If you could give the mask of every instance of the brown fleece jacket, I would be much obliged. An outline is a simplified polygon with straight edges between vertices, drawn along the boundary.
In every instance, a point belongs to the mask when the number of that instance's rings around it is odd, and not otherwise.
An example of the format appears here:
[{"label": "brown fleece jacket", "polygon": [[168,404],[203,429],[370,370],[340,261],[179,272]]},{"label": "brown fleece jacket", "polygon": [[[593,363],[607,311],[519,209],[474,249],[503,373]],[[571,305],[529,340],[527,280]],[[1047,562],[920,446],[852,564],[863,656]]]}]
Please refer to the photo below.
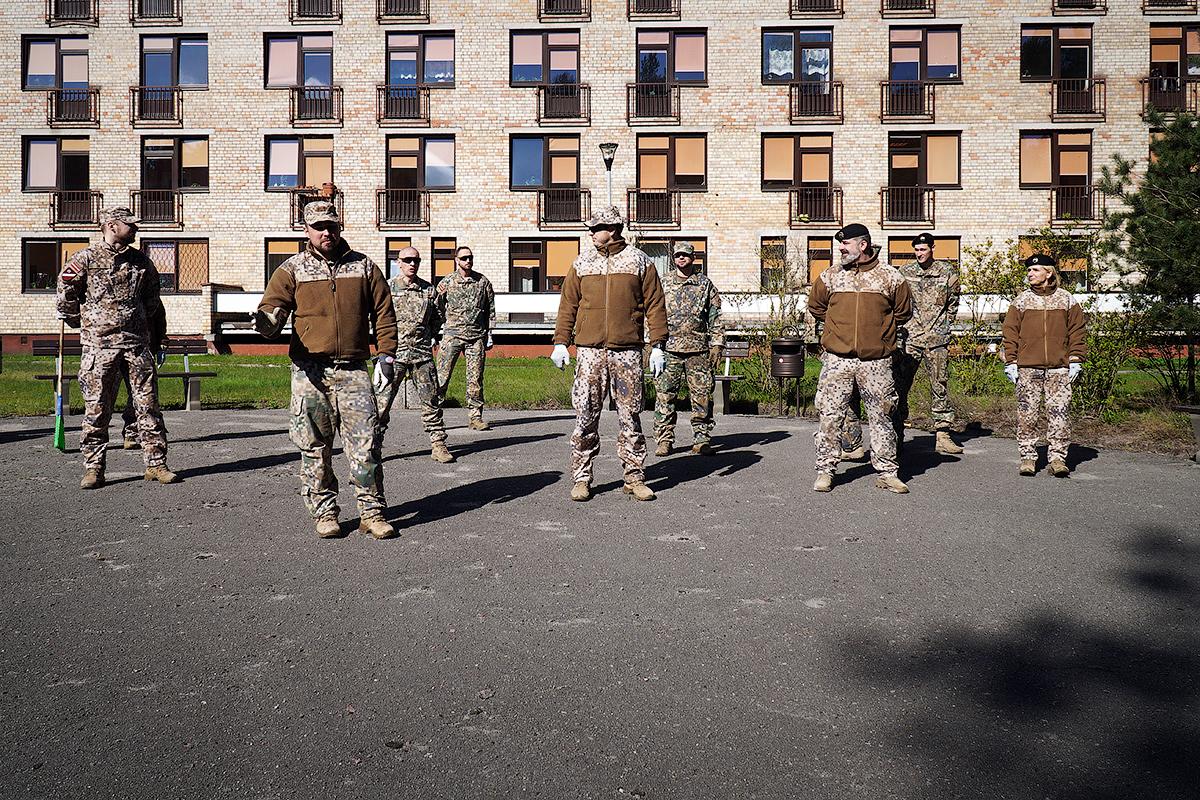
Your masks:
[{"label": "brown fleece jacket", "polygon": [[809,292],[808,307],[810,313],[816,320],[825,322],[820,344],[829,352],[842,357],[874,360],[890,356],[896,349],[897,329],[912,317],[912,300],[909,285],[899,270],[889,265],[879,263],[877,250],[870,260],[845,267],[835,264],[821,273]]},{"label": "brown fleece jacket", "polygon": [[1086,325],[1081,307],[1066,290],[1052,287],[1046,290],[1027,289],[1016,298],[1005,315],[1003,327],[1003,344],[1006,363],[1029,368],[1053,369],[1066,367],[1072,362],[1082,362],[1086,355]]},{"label": "brown fleece jacket", "polygon": [[601,251],[587,244],[575,261],[563,282],[554,340],[555,344],[622,349],[642,347],[644,343],[643,328],[648,325],[650,344],[662,347],[668,335],[664,295],[654,263],[640,250],[619,239],[612,242]]}]

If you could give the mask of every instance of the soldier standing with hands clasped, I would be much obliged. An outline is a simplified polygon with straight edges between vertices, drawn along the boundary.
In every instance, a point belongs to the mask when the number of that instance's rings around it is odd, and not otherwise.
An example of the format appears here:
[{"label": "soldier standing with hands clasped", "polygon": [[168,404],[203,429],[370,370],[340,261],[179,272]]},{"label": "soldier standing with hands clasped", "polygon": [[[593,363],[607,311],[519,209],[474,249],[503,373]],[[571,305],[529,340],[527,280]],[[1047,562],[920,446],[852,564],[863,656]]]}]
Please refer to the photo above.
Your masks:
[{"label": "soldier standing with hands clasped", "polygon": [[469,418],[468,427],[473,430],[488,430],[490,426],[483,419],[484,398],[483,383],[486,353],[493,345],[491,330],[495,324],[495,309],[494,290],[488,278],[473,270],[474,258],[470,247],[460,246],[455,251],[456,270],[438,283],[437,290],[439,308],[445,320],[445,328],[437,356],[437,369],[439,381],[439,395],[445,397],[455,364],[460,354],[465,354],[467,367],[466,396]]}]

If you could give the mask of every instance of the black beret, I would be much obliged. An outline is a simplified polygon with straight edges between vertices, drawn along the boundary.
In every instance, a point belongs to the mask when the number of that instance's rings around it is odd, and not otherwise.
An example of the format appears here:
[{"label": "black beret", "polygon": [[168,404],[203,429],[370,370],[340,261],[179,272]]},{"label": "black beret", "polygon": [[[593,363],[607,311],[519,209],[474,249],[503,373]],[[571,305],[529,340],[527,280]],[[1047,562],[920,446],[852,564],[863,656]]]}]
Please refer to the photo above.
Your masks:
[{"label": "black beret", "polygon": [[1025,259],[1024,264],[1027,268],[1034,266],[1041,266],[1056,267],[1057,263],[1055,259],[1049,255],[1040,253],[1034,254]]},{"label": "black beret", "polygon": [[912,239],[912,244],[914,247],[921,244],[927,245],[932,248],[934,245],[934,238],[929,232],[923,232]]},{"label": "black beret", "polygon": [[835,234],[835,239],[840,242],[848,238],[855,238],[864,237],[870,240],[871,236],[867,227],[858,223],[852,223],[844,227]]}]

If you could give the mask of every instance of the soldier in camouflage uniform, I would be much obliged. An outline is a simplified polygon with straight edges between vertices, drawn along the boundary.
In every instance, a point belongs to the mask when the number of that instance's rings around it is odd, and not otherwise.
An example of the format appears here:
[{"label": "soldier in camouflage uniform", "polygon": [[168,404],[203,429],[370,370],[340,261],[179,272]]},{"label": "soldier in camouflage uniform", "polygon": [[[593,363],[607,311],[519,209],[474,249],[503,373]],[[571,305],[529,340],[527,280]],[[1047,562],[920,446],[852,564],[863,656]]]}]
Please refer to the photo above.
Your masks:
[{"label": "soldier in camouflage uniform", "polygon": [[724,344],[720,294],[707,276],[695,270],[694,245],[680,241],[673,246],[674,269],[663,285],[669,335],[666,347],[665,369],[656,380],[655,435],[657,443],[656,456],[669,456],[673,444],[676,421],[675,402],[680,389],[686,382],[692,407],[693,454],[711,455],[711,433],[714,426],[712,396],[714,385],[714,365],[721,355]]},{"label": "soldier in camouflage uniform", "polygon": [[570,363],[568,344],[576,343],[578,363],[572,388],[572,400],[578,416],[572,438],[572,501],[587,501],[591,496],[592,462],[600,447],[599,420],[605,393],[609,393],[616,404],[620,429],[616,450],[624,465],[624,492],[642,501],[654,500],[654,492],[645,484],[644,461],[647,450],[639,421],[644,399],[642,355],[645,327],[649,328],[651,372],[658,378],[665,366],[664,346],[668,335],[663,292],[656,268],[644,252],[627,244],[621,235],[625,223],[619,209],[612,205],[594,214],[587,222],[591,235],[591,247],[586,246],[575,260],[563,283],[551,358],[560,369]]},{"label": "soldier in camouflage uniform", "polygon": [[[255,329],[268,338],[278,337],[292,312],[296,314],[288,353],[292,361],[290,416],[290,438],[302,453],[300,476],[305,503],[322,539],[339,535],[337,481],[332,468],[334,434],[340,434],[360,512],[360,529],[379,539],[391,538],[396,531],[384,518],[383,472],[376,443],[377,423],[376,389],[382,391],[393,378],[397,339],[392,298],[382,272],[369,257],[350,248],[341,235],[340,217],[333,202],[309,201],[303,211],[308,242],[304,250],[286,261],[273,273],[257,311],[252,314]],[[372,325],[377,347],[375,388],[368,370]]]},{"label": "soldier in camouflage uniform", "polygon": [[488,430],[490,426],[483,419],[484,396],[483,382],[486,353],[493,345],[491,330],[495,324],[495,307],[494,290],[488,278],[473,270],[473,253],[469,247],[461,246],[455,250],[456,271],[442,279],[437,286],[439,309],[445,320],[445,328],[437,356],[437,367],[440,395],[445,397],[455,364],[460,354],[465,354],[467,371],[466,392],[470,428],[474,430]]},{"label": "soldier in camouflage uniform", "polygon": [[167,443],[166,431],[158,400],[154,349],[165,339],[165,311],[161,302],[159,274],[149,257],[132,246],[140,220],[127,208],[116,206],[100,213],[103,240],[79,252],[66,264],[57,282],[57,314],[71,326],[79,328],[82,348],[79,383],[86,405],[82,426],[81,450],[86,464],[81,489],[103,487],[109,424],[123,372],[127,370],[145,467],[144,479],[166,484],[179,482],[179,477],[166,466]]},{"label": "soldier in camouflage uniform", "polygon": [[397,254],[401,274],[388,282],[396,315],[398,343],[394,377],[378,396],[378,423],[377,444],[381,451],[390,416],[390,410],[400,387],[406,379],[411,379],[416,389],[422,410],[422,420],[431,442],[431,458],[444,464],[456,461],[445,445],[447,436],[443,421],[443,414],[432,350],[432,332],[441,328],[442,321],[432,285],[416,275],[422,258],[416,248],[408,247]]}]

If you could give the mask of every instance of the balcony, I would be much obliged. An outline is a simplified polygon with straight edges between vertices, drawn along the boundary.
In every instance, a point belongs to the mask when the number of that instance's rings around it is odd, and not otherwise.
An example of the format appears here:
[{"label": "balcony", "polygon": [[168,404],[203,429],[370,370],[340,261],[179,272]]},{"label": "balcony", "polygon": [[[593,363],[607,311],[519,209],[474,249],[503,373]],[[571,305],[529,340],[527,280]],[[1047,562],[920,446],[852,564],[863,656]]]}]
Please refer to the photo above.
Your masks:
[{"label": "balcony", "polygon": [[828,82],[804,82],[791,84],[789,88],[789,115],[791,124],[795,125],[809,123],[842,123],[844,119],[843,106],[843,84],[838,80]]},{"label": "balcony", "polygon": [[591,90],[588,84],[550,84],[537,87],[537,121],[541,124],[591,125]]},{"label": "balcony", "polygon": [[1051,209],[1050,225],[1054,227],[1069,226],[1095,227],[1102,221],[1104,209],[1104,198],[1097,188],[1086,186],[1057,186],[1050,189]]},{"label": "balcony", "polygon": [[53,127],[81,125],[99,126],[99,89],[94,87],[75,89],[55,89],[47,92],[47,124]]},{"label": "balcony", "polygon": [[141,227],[183,227],[182,212],[182,193],[173,189],[147,189],[130,191],[130,207],[134,214],[142,219]]},{"label": "balcony", "polygon": [[789,190],[789,226],[794,229],[815,226],[841,228],[842,224],[843,192],[842,187],[825,186],[821,187],[806,187]]},{"label": "balcony", "polygon": [[933,122],[935,118],[935,92],[936,84],[926,81],[880,81],[880,117],[882,122],[911,122],[920,121]]},{"label": "balcony", "polygon": [[59,25],[98,25],[99,0],[46,0],[45,14],[47,24],[52,26]]},{"label": "balcony", "polygon": [[1051,112],[1050,116],[1052,121],[1092,121],[1103,122],[1106,117],[1106,83],[1104,79],[1058,79],[1051,82]]},{"label": "balcony", "polygon": [[591,21],[591,0],[538,0],[538,11],[539,21],[546,22],[571,21]]},{"label": "balcony", "polygon": [[627,124],[649,124],[680,123],[680,86],[655,81],[652,83],[627,83]]},{"label": "balcony", "polygon": [[1145,15],[1168,14],[1172,15],[1181,14],[1195,14],[1198,10],[1197,0],[1142,0],[1142,10]]},{"label": "balcony", "polygon": [[135,25],[141,24],[158,25],[182,24],[182,0],[130,0],[130,22]]},{"label": "balcony", "polygon": [[629,188],[627,192],[627,218],[631,227],[642,229],[650,228],[665,229],[679,229],[681,222],[681,194],[678,190],[661,189]]},{"label": "balcony", "polygon": [[396,22],[429,23],[429,5],[428,0],[376,0],[377,21],[382,22]]},{"label": "balcony", "polygon": [[[298,187],[290,190],[290,224],[293,230],[303,230],[305,226],[304,219],[304,209],[307,204],[316,201],[331,201],[330,195],[322,193],[321,189],[312,187]],[[344,204],[343,195],[339,192],[332,196],[332,201],[338,212],[338,216],[342,221],[342,226],[345,227]]]},{"label": "balcony", "polygon": [[428,229],[430,225],[430,194],[427,190],[415,189],[378,189],[377,194],[377,227],[382,230],[393,229]]},{"label": "balcony", "polygon": [[381,85],[377,85],[377,122],[380,127],[395,126],[414,126],[423,127],[430,125],[430,90],[426,87]]},{"label": "balcony", "polygon": [[904,17],[931,17],[936,16],[936,0],[880,0],[880,15],[885,18]]},{"label": "balcony", "polygon": [[881,207],[881,225],[888,228],[889,224],[902,223],[905,227],[917,224],[929,227],[935,226],[935,191],[929,187],[889,186],[880,189]]},{"label": "balcony", "polygon": [[627,0],[627,17],[631,20],[679,20],[681,15],[681,0]]},{"label": "balcony", "polygon": [[94,191],[80,190],[76,191],[59,191],[51,193],[49,203],[49,223],[52,228],[90,228],[99,224],[99,213],[103,206],[103,193]]},{"label": "balcony", "polygon": [[1196,114],[1200,113],[1200,78],[1154,77],[1141,79],[1143,108],[1151,106],[1160,112],[1169,115],[1183,113]]},{"label": "balcony", "polygon": [[844,13],[843,0],[790,0],[789,7],[790,18],[797,19],[812,17],[842,17]]},{"label": "balcony", "polygon": [[182,125],[182,101],[183,93],[179,87],[157,87],[135,86],[130,88],[130,118],[132,124],[143,123]]},{"label": "balcony", "polygon": [[297,126],[341,126],[343,111],[343,89],[339,86],[296,86],[289,89],[290,100],[289,111],[291,124]]},{"label": "balcony", "polygon": [[289,17],[292,22],[340,22],[342,17],[342,0],[289,0]]},{"label": "balcony", "polygon": [[1053,14],[1059,16],[1082,15],[1105,15],[1107,11],[1107,0],[1051,0]]},{"label": "balcony", "polygon": [[552,188],[537,190],[537,214],[539,229],[577,229],[583,227],[583,221],[591,217],[591,193],[589,189],[575,188]]}]

